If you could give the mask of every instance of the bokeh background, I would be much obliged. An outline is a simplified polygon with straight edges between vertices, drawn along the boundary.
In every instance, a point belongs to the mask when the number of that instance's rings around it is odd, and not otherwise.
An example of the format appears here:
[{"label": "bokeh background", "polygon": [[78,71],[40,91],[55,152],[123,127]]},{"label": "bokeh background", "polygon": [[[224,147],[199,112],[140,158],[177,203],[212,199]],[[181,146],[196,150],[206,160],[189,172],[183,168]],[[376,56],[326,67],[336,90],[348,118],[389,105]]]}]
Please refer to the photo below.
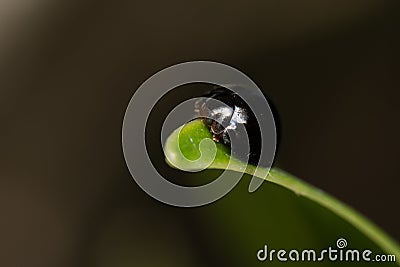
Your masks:
[{"label": "bokeh background", "polygon": [[[235,218],[212,217],[207,211],[213,205],[189,210],[166,206],[147,196],[133,181],[125,165],[121,145],[121,127],[125,109],[136,88],[152,74],[170,65],[190,60],[211,60],[228,64],[244,72],[254,80],[279,110],[282,134],[276,165],[323,189],[356,208],[375,222],[396,239],[400,240],[400,215],[398,206],[400,133],[399,122],[400,74],[400,30],[399,2],[382,0],[326,1],[153,1],[1,0],[0,5],[0,235],[0,266],[208,266],[234,264],[240,254],[214,246],[224,237],[210,232],[214,225],[234,223]],[[156,122],[149,138],[159,141]],[[163,168],[162,155],[156,152],[153,160]],[[168,106],[173,106],[180,98],[168,97]],[[188,96],[194,91],[186,90]]]}]

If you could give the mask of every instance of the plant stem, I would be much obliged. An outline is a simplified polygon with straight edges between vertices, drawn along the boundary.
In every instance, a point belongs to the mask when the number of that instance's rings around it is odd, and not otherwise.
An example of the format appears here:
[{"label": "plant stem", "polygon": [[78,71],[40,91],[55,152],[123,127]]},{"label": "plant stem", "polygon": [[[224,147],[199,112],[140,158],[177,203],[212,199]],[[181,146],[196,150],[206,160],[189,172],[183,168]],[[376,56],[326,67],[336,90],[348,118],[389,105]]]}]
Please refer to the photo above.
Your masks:
[{"label": "plant stem", "polygon": [[[165,145],[165,153],[167,162],[174,167],[183,170],[193,170],[202,169],[205,162],[209,169],[227,169],[238,172],[250,174],[288,189],[298,195],[309,199],[324,207],[351,224],[362,233],[378,245],[381,249],[390,254],[395,255],[397,264],[400,266],[400,247],[395,240],[389,236],[377,226],[368,219],[352,208],[332,196],[294,176],[276,168],[269,169],[247,164],[231,156],[227,147],[219,143],[211,143],[215,146],[205,146],[201,149],[200,144],[202,140],[212,138],[211,134],[201,120],[194,120],[175,130],[168,138]],[[213,162],[209,165],[207,165],[209,160],[210,156],[214,158]],[[169,161],[173,159],[173,163]]]},{"label": "plant stem", "polygon": [[[330,210],[337,215],[350,223],[373,241],[385,251],[396,256],[398,266],[400,264],[399,260],[400,258],[400,248],[396,241],[389,236],[373,223],[354,209],[340,201],[334,197],[315,187],[277,168],[272,168],[267,176],[262,177],[256,176],[286,188],[292,191],[296,194],[307,198]],[[245,172],[252,175],[254,174],[254,170],[248,168]]]}]

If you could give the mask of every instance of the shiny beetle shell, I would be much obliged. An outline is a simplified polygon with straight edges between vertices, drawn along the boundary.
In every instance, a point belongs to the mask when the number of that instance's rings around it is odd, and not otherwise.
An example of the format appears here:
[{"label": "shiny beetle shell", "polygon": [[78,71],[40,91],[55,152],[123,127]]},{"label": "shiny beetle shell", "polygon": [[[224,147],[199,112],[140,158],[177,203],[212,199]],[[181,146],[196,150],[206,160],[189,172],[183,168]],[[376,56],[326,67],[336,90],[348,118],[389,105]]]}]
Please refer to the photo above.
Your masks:
[{"label": "shiny beetle shell", "polygon": [[[196,103],[195,110],[203,120],[203,121],[210,130],[213,135],[213,140],[224,144],[230,147],[231,145],[231,139],[235,138],[235,144],[239,144],[244,143],[246,131],[248,136],[250,148],[249,159],[249,163],[254,164],[258,164],[261,150],[261,135],[258,123],[254,114],[250,108],[240,96],[233,92],[225,88],[219,87],[206,94],[205,97],[212,98],[222,102],[227,105],[217,104],[213,101],[203,100]],[[230,151],[234,156],[245,161],[248,156],[239,151]],[[241,130],[243,125],[246,130],[247,131]]]}]

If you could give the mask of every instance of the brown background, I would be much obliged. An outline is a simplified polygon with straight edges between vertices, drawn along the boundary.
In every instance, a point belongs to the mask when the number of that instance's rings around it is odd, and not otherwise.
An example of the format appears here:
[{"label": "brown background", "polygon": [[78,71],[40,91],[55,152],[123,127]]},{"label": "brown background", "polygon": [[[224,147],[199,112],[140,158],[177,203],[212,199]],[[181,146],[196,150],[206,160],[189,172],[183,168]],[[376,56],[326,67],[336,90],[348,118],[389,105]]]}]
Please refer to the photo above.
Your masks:
[{"label": "brown background", "polygon": [[[181,2],[87,1],[8,0],[0,2],[0,213],[0,265],[8,266],[116,266],[115,261],[107,262],[107,253],[116,245],[132,252],[116,254],[115,258],[140,265],[157,264],[157,257],[147,259],[152,250],[159,247],[166,249],[173,239],[173,249],[162,255],[164,267],[180,258],[173,266],[199,260],[202,256],[193,252],[193,241],[186,232],[181,212],[150,199],[134,184],[125,166],[121,148],[121,126],[125,108],[136,88],[151,75],[165,67],[184,61],[197,60],[212,60],[228,64],[245,72],[258,84],[275,104],[281,116],[282,137],[276,163],[282,168],[333,194],[361,211],[396,238],[400,240],[400,219],[398,206],[400,131],[398,126],[400,113],[399,36],[400,17],[398,1],[202,1],[197,3]],[[145,238],[149,231],[157,237],[157,245]],[[169,226],[165,232],[159,225]]]}]

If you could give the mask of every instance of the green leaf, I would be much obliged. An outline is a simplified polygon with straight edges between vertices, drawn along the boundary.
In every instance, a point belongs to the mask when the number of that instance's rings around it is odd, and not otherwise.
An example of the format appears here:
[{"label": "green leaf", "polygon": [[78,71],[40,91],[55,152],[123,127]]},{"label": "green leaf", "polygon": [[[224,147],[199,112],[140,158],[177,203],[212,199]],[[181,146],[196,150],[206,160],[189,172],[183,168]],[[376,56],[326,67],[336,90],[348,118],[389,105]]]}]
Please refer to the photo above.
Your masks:
[{"label": "green leaf", "polygon": [[[375,254],[391,254],[396,256],[396,263],[399,264],[400,254],[400,248],[396,241],[365,217],[347,205],[319,189],[277,168],[267,169],[249,165],[230,156],[229,149],[223,145],[212,141],[212,137],[207,127],[199,120],[195,120],[175,130],[167,139],[164,150],[167,162],[172,166],[179,169],[189,171],[195,171],[203,169],[227,169],[229,160],[232,160],[229,170],[249,173],[227,196],[204,209],[204,223],[212,235],[222,237],[211,244],[216,249],[220,249],[222,245],[228,251],[226,256],[236,255],[233,264],[250,266],[257,263],[256,253],[265,243],[278,249],[305,248],[322,249],[330,246],[335,248],[337,239],[342,237],[346,238],[349,244],[349,248],[362,250],[369,249]],[[247,191],[250,175],[254,175],[269,182],[262,185],[258,190],[250,195]],[[341,265],[357,266],[357,262],[340,262]],[[329,266],[336,263],[326,260],[318,265]],[[388,263],[380,262],[378,266],[393,266],[394,262]],[[212,171],[203,171],[204,175],[210,175]],[[302,262],[291,262],[296,265]]]}]

